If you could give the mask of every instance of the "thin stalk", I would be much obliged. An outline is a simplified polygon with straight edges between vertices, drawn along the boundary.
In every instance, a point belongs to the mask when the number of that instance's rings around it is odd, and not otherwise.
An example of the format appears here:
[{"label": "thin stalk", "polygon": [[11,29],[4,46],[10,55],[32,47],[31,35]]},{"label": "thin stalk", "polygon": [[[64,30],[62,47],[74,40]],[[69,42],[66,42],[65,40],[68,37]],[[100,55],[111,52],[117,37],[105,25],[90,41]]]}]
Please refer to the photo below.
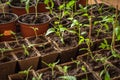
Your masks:
[{"label": "thin stalk", "polygon": [[35,15],[37,19],[38,16],[37,5],[36,3],[35,10]]},{"label": "thin stalk", "polygon": [[115,21],[113,25],[113,32],[112,41],[111,45],[112,49],[115,49],[115,30],[117,22],[118,10],[118,5],[116,5],[116,12]]}]

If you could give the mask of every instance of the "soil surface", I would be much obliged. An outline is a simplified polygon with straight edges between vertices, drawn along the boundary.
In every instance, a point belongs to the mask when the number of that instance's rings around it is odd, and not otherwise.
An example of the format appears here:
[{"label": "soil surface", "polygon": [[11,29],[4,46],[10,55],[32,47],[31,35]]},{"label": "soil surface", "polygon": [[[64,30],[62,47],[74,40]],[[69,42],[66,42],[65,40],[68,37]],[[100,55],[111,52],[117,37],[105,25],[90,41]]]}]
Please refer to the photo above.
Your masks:
[{"label": "soil surface", "polygon": [[20,17],[19,21],[24,23],[33,24],[39,24],[47,22],[49,19],[46,15],[38,14],[36,18],[35,14],[28,14],[26,15],[25,15],[21,17]]},{"label": "soil surface", "polygon": [[12,21],[16,19],[17,18],[13,15],[5,13],[5,16],[2,12],[0,15],[0,24],[3,23],[11,22]]}]

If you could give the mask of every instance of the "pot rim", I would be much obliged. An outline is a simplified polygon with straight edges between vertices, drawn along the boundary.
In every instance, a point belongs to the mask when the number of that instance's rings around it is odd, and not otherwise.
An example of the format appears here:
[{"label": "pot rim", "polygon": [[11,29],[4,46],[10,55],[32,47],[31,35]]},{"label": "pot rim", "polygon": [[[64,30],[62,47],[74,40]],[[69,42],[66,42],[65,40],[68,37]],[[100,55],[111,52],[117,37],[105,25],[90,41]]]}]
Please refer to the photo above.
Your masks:
[{"label": "pot rim", "polygon": [[[8,22],[2,23],[0,23],[0,25],[8,24],[13,22],[17,21],[18,17],[15,13],[13,13],[5,12],[5,14],[9,14],[14,16],[16,18],[13,20]],[[4,14],[3,13],[0,13],[0,14]]]},{"label": "pot rim", "polygon": [[18,21],[20,24],[29,25],[31,26],[43,24],[50,22],[51,18],[48,14],[40,13],[37,14],[39,15],[45,15],[48,19],[46,22],[37,24],[33,24],[27,23],[20,21],[20,17],[21,19],[23,17],[24,18],[23,16],[34,14],[35,16],[35,13],[31,13],[27,14],[24,14],[20,16],[19,15]]},{"label": "pot rim", "polygon": [[[17,6],[15,6],[11,4],[9,6],[12,8],[20,8],[18,9],[22,8],[20,9],[25,9],[25,7]],[[33,2],[29,7],[34,7],[35,6]]]}]

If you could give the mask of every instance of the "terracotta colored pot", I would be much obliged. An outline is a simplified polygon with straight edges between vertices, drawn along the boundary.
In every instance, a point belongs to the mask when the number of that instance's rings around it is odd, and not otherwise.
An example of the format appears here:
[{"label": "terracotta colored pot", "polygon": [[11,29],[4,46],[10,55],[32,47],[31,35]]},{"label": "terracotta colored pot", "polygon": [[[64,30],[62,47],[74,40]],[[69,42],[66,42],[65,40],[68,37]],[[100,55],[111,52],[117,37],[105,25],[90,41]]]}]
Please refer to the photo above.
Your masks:
[{"label": "terracotta colored pot", "polygon": [[[27,13],[25,9],[25,7],[19,7],[11,5],[10,5],[12,13],[14,13],[18,15],[19,16]],[[35,11],[35,9],[33,5],[31,7],[30,5],[29,12],[30,13],[34,13]]]},{"label": "terracotta colored pot", "polygon": [[[28,15],[26,14],[20,16],[18,21],[20,24],[22,36],[25,37],[35,36],[35,32],[34,31],[31,27],[38,28],[37,33],[37,35],[44,34],[48,29],[50,18],[47,14],[38,14],[41,15],[47,16],[45,17],[49,19],[46,21],[46,22],[38,24],[31,24],[25,23],[20,21],[21,18],[25,18],[23,17]],[[32,15],[34,15],[34,13],[29,14]]]},{"label": "terracotta colored pot", "polygon": [[45,2],[40,2],[39,1],[38,6],[37,10],[38,8],[38,13],[47,12],[50,10],[46,9],[47,6],[43,3]]},{"label": "terracotta colored pot", "polygon": [[[18,16],[16,14],[12,13],[6,13],[4,14],[9,14],[14,16],[15,17],[11,22],[1,23],[0,26],[0,34],[3,34],[8,32],[9,33],[11,31],[16,32],[16,28],[15,23],[18,18]],[[12,40],[12,35],[11,34],[9,35],[5,35],[1,37],[0,36],[0,41],[7,41]],[[0,14],[2,14],[1,12]]]},{"label": "terracotta colored pot", "polygon": [[78,6],[80,4],[84,6],[86,6],[86,3],[88,3],[87,0],[78,0],[77,2]]}]

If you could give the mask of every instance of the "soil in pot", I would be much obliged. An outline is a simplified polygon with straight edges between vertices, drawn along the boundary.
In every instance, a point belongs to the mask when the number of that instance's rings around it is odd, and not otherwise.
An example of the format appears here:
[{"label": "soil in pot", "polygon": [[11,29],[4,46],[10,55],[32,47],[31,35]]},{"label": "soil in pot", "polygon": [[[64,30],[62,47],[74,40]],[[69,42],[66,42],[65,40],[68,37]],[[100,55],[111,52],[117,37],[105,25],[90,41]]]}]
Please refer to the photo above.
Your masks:
[{"label": "soil in pot", "polygon": [[10,41],[6,43],[10,46],[11,49],[15,50],[19,48],[23,48],[22,47],[23,44],[27,46],[28,45],[26,41],[24,39],[18,40],[18,42],[16,41]]},{"label": "soil in pot", "polygon": [[88,80],[98,80],[92,73],[88,72],[89,73],[84,74],[80,75],[82,74],[78,75],[80,74],[77,75],[77,80],[80,80],[85,79],[86,80],[86,74],[88,75]]},{"label": "soil in pot", "polygon": [[48,42],[48,41],[45,36],[41,35],[39,35],[38,37],[37,35],[37,39],[35,36],[27,38],[30,44],[40,44]]},{"label": "soil in pot", "polygon": [[29,24],[39,24],[44,23],[50,19],[45,15],[39,14],[38,15],[36,18],[35,14],[29,14],[21,17],[20,17],[19,21],[22,22]]},{"label": "soil in pot", "polygon": [[42,72],[43,76],[42,74],[42,80],[62,80],[58,78],[63,75],[63,74],[59,72],[56,70],[54,70],[54,76],[52,76],[52,72],[50,68],[46,68],[36,71],[36,73],[41,74]]},{"label": "soil in pot", "polygon": [[[109,74],[111,79],[113,80],[115,78],[120,76],[120,70],[117,68],[113,66],[109,66],[107,69],[107,70]],[[96,71],[99,73],[104,69],[102,68],[101,68]],[[104,74],[101,76],[102,80],[104,80]]]},{"label": "soil in pot", "polygon": [[87,55],[82,55],[78,56],[78,58],[86,63],[89,67],[91,69],[94,71],[98,69],[104,65],[100,62],[95,60],[98,59],[103,56],[96,54],[98,53],[95,53],[96,55],[95,59],[92,59],[90,55],[86,54]]},{"label": "soil in pot", "polygon": [[[85,74],[87,72],[89,72],[89,71],[85,65],[80,61],[79,60],[80,64],[75,63],[75,62],[79,62],[77,60],[74,62],[75,61],[71,62],[67,62],[59,65],[60,66],[64,67],[62,66],[68,66],[69,67],[68,70],[68,75],[73,76],[75,76],[79,74]],[[86,68],[86,72],[84,72],[82,69],[83,66],[85,70]]]},{"label": "soil in pot", "polygon": [[[15,74],[9,75],[9,80],[26,80],[27,75],[28,74],[21,73],[17,73]],[[32,79],[34,76],[33,72],[34,71],[30,70],[28,75],[28,79],[27,80],[32,80]]]}]

